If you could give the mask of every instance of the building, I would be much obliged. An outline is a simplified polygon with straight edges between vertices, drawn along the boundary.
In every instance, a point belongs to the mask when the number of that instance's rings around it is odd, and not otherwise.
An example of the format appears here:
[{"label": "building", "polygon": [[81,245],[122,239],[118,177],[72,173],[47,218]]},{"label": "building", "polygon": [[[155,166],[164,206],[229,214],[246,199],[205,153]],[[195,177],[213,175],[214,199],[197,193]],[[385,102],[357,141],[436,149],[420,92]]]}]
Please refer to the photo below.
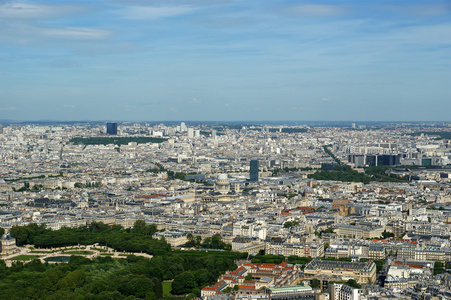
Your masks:
[{"label": "building", "polygon": [[335,230],[336,234],[340,237],[344,237],[360,239],[379,238],[384,230],[384,227],[380,226],[367,226],[355,225],[339,224]]},{"label": "building", "polygon": [[250,181],[253,182],[257,182],[258,180],[259,165],[259,161],[257,160],[251,160],[250,163]]},{"label": "building", "polygon": [[5,233],[0,239],[0,254],[3,255],[8,255],[13,253],[16,252],[16,239],[11,236],[10,233]]},{"label": "building", "polygon": [[353,278],[360,284],[365,284],[372,283],[376,282],[376,266],[374,262],[370,261],[363,263],[354,262],[332,261],[327,261],[316,258],[306,265],[304,272],[305,279],[311,279],[316,278],[322,275],[333,276],[337,276],[347,280]]},{"label": "building", "polygon": [[269,299],[292,300],[296,300],[300,299],[311,300],[315,299],[315,294],[312,288],[308,286],[295,286],[273,287],[269,287]]},{"label": "building", "polygon": [[358,290],[350,286],[343,284],[333,284],[331,287],[331,300],[357,300],[359,299],[359,295]]},{"label": "building", "polygon": [[188,138],[193,138],[194,136],[194,129],[192,128],[187,128],[187,134]]},{"label": "building", "polygon": [[107,134],[110,135],[117,135],[117,123],[108,123],[106,124]]}]

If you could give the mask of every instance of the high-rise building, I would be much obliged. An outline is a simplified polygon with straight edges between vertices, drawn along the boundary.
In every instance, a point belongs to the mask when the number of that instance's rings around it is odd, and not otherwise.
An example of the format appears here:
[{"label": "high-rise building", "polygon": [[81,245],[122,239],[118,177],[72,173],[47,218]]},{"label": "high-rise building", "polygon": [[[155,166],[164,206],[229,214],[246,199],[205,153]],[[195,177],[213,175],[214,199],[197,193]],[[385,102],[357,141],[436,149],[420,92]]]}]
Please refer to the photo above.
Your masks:
[{"label": "high-rise building", "polygon": [[0,134],[3,134],[3,125],[0,125]]},{"label": "high-rise building", "polygon": [[330,286],[330,290],[331,300],[358,300],[359,296],[358,289],[352,287],[347,285],[341,284],[335,284],[335,283]]},{"label": "high-rise building", "polygon": [[106,126],[107,130],[107,134],[112,135],[117,135],[117,123],[107,123]]},{"label": "high-rise building", "polygon": [[257,182],[258,180],[259,165],[259,161],[257,160],[251,160],[250,163],[250,181],[253,182]]},{"label": "high-rise building", "polygon": [[187,128],[187,132],[188,138],[193,138],[194,136],[194,129],[192,128]]},{"label": "high-rise building", "polygon": [[217,135],[217,130],[215,130],[213,129],[211,133],[211,136],[213,140],[215,140]]}]

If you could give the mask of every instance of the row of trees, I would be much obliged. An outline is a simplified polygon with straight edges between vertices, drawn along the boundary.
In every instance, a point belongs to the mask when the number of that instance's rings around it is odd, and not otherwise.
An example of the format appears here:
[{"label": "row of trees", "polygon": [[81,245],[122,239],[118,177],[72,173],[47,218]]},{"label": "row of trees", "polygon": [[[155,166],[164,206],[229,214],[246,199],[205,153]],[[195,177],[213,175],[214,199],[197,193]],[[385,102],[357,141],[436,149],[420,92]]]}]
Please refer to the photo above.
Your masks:
[{"label": "row of trees", "polygon": [[284,223],[283,227],[285,228],[289,228],[294,227],[299,225],[299,222],[297,221],[288,221]]},{"label": "row of trees", "polygon": [[121,145],[126,145],[131,142],[135,142],[139,144],[146,143],[161,143],[168,140],[164,138],[146,137],[92,137],[86,138],[76,137],[78,138],[73,138],[68,142],[70,143],[88,145],[105,145],[112,144],[120,146]]},{"label": "row of trees", "polygon": [[47,248],[69,246],[81,244],[86,245],[97,243],[101,245],[107,245],[119,251],[136,252],[144,252],[152,255],[159,254],[163,254],[170,251],[171,247],[165,240],[153,239],[152,236],[157,230],[156,225],[146,225],[143,220],[137,220],[132,229],[124,229],[119,225],[110,226],[99,222],[92,222],[89,226],[76,228],[63,228],[59,230],[46,229],[44,224],[42,225],[31,223],[25,226],[13,226],[10,231],[12,236],[16,238],[16,242],[19,247],[28,244],[33,244],[37,247],[42,248]]},{"label": "row of trees", "polygon": [[[192,251],[172,251],[169,245],[163,240],[152,239],[152,235],[158,230],[155,225],[147,225],[143,220],[137,220],[132,229],[124,229],[120,226],[111,226],[98,222],[93,222],[89,226],[78,228],[66,228],[55,230],[46,229],[44,225],[31,224],[24,226],[13,226],[11,233],[17,240],[19,245],[34,244],[38,247],[51,247],[98,243],[112,247],[118,251],[145,252],[155,255],[152,260],[131,255],[125,259],[113,260],[109,255],[92,260],[72,255],[68,264],[54,265],[42,264],[37,260],[27,264],[15,263],[10,269],[0,262],[0,294],[9,298],[32,299],[39,298],[56,299],[81,297],[87,299],[133,299],[138,298],[157,299],[162,297],[162,281],[172,280],[172,295],[190,294],[198,297],[202,288],[215,283],[220,274],[236,268],[235,260],[247,257],[247,253]],[[201,245],[212,247],[225,247],[219,236],[205,239]]]},{"label": "row of trees", "polygon": [[399,177],[393,174],[387,175],[386,171],[390,168],[381,166],[379,167],[369,167],[365,169],[365,173],[360,173],[354,170],[350,166],[344,165],[339,165],[330,170],[324,170],[324,169],[308,175],[308,178],[319,180],[329,180],[351,182],[361,182],[367,184],[372,181],[385,182],[409,182],[409,176]]},{"label": "row of trees", "polygon": [[222,239],[220,235],[215,235],[210,238],[211,237],[208,237],[202,240],[201,236],[194,236],[193,234],[189,233],[187,236],[188,242],[186,245],[187,246],[206,249],[232,250],[231,249],[231,245],[226,243],[222,241]]},{"label": "row of trees", "polygon": [[139,272],[145,260],[134,257],[130,257],[126,259],[114,260],[108,256],[90,260],[80,256],[71,256],[68,264],[42,264],[39,259],[26,264],[19,262],[7,268],[4,262],[0,260],[0,293],[3,299],[121,299],[153,299],[162,298],[163,292],[161,280],[149,273]]}]

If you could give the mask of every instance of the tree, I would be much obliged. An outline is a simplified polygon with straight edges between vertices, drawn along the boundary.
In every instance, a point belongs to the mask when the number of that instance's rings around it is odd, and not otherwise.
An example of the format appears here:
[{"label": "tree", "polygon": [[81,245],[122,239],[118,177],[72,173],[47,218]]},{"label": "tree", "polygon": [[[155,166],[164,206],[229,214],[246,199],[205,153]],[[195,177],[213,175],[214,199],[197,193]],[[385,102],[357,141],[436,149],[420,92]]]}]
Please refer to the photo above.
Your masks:
[{"label": "tree", "polygon": [[238,291],[239,290],[239,286],[237,285],[236,284],[233,288],[234,291]]},{"label": "tree", "polygon": [[395,234],[391,233],[385,231],[382,233],[382,237],[385,239],[389,237],[394,237],[394,235]]},{"label": "tree", "polygon": [[200,246],[202,241],[202,237],[200,236],[196,236],[195,240],[195,244],[197,248],[198,247]]},{"label": "tree", "polygon": [[434,269],[434,275],[440,274],[443,273],[443,263],[442,263],[438,261],[437,260],[434,264],[433,271]]},{"label": "tree", "polygon": [[328,247],[329,249],[330,244],[329,246],[329,243],[324,243],[324,249],[325,251]]},{"label": "tree", "polygon": [[354,288],[358,288],[357,289],[361,288],[361,285],[357,283],[357,281],[353,279],[349,279],[346,283],[346,285],[350,286]]},{"label": "tree", "polygon": [[171,293],[178,295],[181,294],[185,294],[191,292],[193,288],[197,287],[197,284],[195,279],[193,273],[186,271],[175,276],[174,280],[172,283],[172,289]]},{"label": "tree", "polygon": [[4,235],[3,234],[5,233],[5,231],[1,226],[0,229],[0,237]]},{"label": "tree", "polygon": [[289,228],[294,227],[300,224],[298,223],[300,222],[294,221],[288,221],[284,223],[283,227],[285,228]]},{"label": "tree", "polygon": [[192,233],[188,233],[187,236],[186,236],[189,241],[193,246],[194,243],[194,235]]},{"label": "tree", "polygon": [[143,233],[144,229],[145,229],[146,225],[144,220],[136,220],[133,226],[133,230],[135,233],[139,233],[139,234]]},{"label": "tree", "polygon": [[319,279],[313,278],[311,283],[311,287],[314,288],[319,288],[320,286],[320,281],[318,280]]}]

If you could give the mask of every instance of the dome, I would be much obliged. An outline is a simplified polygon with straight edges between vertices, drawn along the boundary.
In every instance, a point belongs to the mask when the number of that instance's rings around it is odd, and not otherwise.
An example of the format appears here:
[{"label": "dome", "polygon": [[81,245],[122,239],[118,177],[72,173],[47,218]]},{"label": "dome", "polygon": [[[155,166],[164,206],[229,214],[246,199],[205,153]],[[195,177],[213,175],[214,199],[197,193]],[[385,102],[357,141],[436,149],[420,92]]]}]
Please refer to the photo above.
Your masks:
[{"label": "dome", "polygon": [[220,180],[227,180],[228,178],[227,174],[220,174],[218,178]]}]

